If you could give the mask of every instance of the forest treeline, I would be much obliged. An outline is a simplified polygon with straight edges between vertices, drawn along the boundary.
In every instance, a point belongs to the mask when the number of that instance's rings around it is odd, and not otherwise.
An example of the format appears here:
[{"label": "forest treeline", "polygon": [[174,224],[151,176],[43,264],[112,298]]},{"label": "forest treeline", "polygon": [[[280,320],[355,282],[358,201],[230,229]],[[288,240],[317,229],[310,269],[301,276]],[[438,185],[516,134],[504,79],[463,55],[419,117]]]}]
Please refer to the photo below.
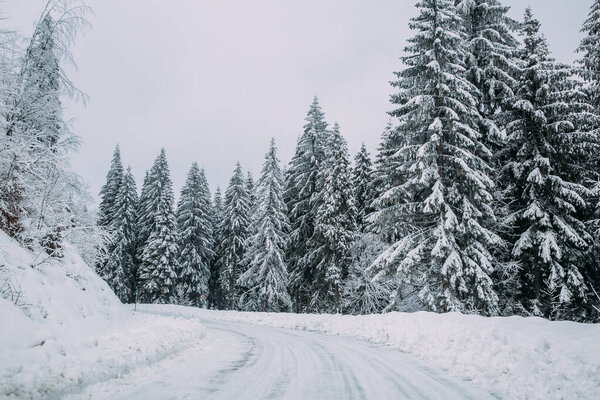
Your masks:
[{"label": "forest treeline", "polygon": [[[364,145],[352,161],[339,124],[330,125],[316,97],[310,106],[293,157],[286,166],[281,166],[274,141],[269,144],[257,182],[237,164],[225,192],[211,195],[204,171],[194,162],[176,205],[164,149],[144,178],[140,196],[130,169],[125,170],[117,147],[103,188],[96,228],[86,227],[106,240],[94,261],[98,272],[124,302],[175,303],[224,309],[271,311],[369,313],[395,310],[475,313],[483,315],[530,315],[590,322],[600,320],[599,214],[600,52],[600,0],[593,0],[575,66],[555,61],[537,20],[529,7],[521,21],[513,20],[500,0],[420,0],[400,70],[395,73],[389,118],[373,160]],[[11,79],[20,82],[20,97],[6,96],[5,142],[11,145],[15,138],[43,132],[25,152],[34,157],[39,146],[54,158],[63,153],[51,150],[67,136],[60,119],[60,103],[54,93],[66,83],[60,80],[60,69],[42,22]],[[67,198],[56,200],[72,214],[52,221],[39,217],[29,198],[42,195],[20,176],[29,174],[28,165],[19,165],[22,155],[3,151],[1,174],[6,174],[0,207],[0,227],[13,236],[41,246],[58,257],[66,221],[76,226]],[[46,174],[61,167],[42,165]],[[53,100],[35,106],[41,95]],[[31,100],[25,88],[35,87]]]}]

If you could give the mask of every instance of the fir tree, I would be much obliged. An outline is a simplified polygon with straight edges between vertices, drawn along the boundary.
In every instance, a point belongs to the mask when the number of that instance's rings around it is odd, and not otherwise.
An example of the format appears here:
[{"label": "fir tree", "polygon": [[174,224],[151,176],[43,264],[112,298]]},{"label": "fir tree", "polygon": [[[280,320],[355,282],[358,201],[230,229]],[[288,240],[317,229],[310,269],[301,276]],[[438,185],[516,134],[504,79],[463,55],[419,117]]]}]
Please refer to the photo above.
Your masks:
[{"label": "fir tree", "polygon": [[477,90],[466,78],[464,61],[467,57],[464,24],[451,0],[423,0],[418,5],[420,14],[411,20],[410,27],[417,32],[410,40],[403,61],[407,68],[397,74],[398,80],[392,84],[400,90],[391,100],[399,107],[390,114],[398,119],[397,131],[403,146],[396,149],[395,168],[399,176],[378,202],[382,207],[377,216],[379,224],[404,225],[409,234],[394,243],[371,267],[372,272],[396,274],[400,281],[415,287],[424,306],[433,311],[477,311],[492,315],[498,313],[498,300],[490,276],[499,265],[490,251],[503,244],[500,238],[485,226],[495,218],[491,205],[494,182],[490,179],[491,169],[484,160],[491,155],[480,139],[481,118],[476,107]]},{"label": "fir tree", "polygon": [[217,187],[214,196],[212,207],[211,219],[213,230],[213,251],[214,255],[212,259],[210,271],[209,292],[208,298],[209,306],[213,308],[222,308],[223,302],[219,281],[220,261],[222,255],[220,249],[220,243],[222,242],[221,227],[223,223],[223,209],[222,198],[220,188]]},{"label": "fir tree", "polygon": [[284,200],[287,206],[291,229],[287,251],[287,257],[290,274],[290,293],[294,301],[296,312],[307,311],[310,307],[310,289],[313,278],[313,272],[304,258],[308,251],[307,244],[308,239],[313,236],[316,209],[317,177],[320,166],[325,157],[325,141],[327,134],[327,124],[316,96],[309,109],[303,133],[298,140],[295,154],[290,162],[286,172],[286,189],[284,193]]},{"label": "fir tree", "polygon": [[152,221],[152,228],[147,239],[143,245],[141,256],[139,294],[142,301],[152,303],[166,303],[170,301],[173,294],[177,276],[176,271],[180,268],[177,259],[178,249],[177,244],[175,216],[173,210],[173,193],[169,170],[164,149],[162,149],[149,173],[147,181],[147,204],[140,212],[146,215],[146,219]]},{"label": "fir tree", "polygon": [[518,24],[507,15],[510,7],[502,5],[499,0],[456,0],[458,10],[463,19],[466,32],[467,47],[468,55],[466,59],[467,79],[477,88],[476,97],[478,111],[482,117],[478,128],[482,134],[481,140],[489,149],[498,150],[501,146],[504,139],[502,132],[497,126],[502,123],[499,116],[506,108],[508,101],[513,95],[516,87],[519,70],[517,53],[518,43],[513,34]]},{"label": "fir tree", "polygon": [[122,183],[124,174],[119,147],[117,144],[114,151],[110,167],[106,177],[106,182],[100,190],[100,195],[101,201],[99,206],[98,225],[106,228],[110,230],[115,227],[115,220],[114,215],[117,211],[115,206],[118,193]]},{"label": "fir tree", "polygon": [[239,295],[236,283],[245,266],[244,261],[246,250],[246,242],[248,229],[250,222],[249,195],[240,164],[238,162],[225,194],[223,209],[223,217],[220,230],[220,253],[221,257],[220,261],[219,282],[224,304],[225,309],[234,309]]},{"label": "fir tree", "polygon": [[380,239],[386,243],[392,243],[407,234],[404,224],[398,224],[396,223],[400,216],[393,212],[389,205],[393,202],[403,198],[401,192],[398,188],[403,180],[398,168],[400,160],[397,154],[398,149],[402,148],[404,144],[403,139],[398,130],[394,129],[392,122],[389,121],[382,134],[376,157],[375,168],[371,185],[371,189],[373,198],[371,205],[371,212],[367,217],[366,223],[368,231],[376,233]]},{"label": "fir tree", "polygon": [[577,61],[580,66],[578,70],[579,74],[587,83],[586,91],[590,102],[595,108],[596,114],[600,115],[600,0],[594,0],[589,15],[582,28],[582,32],[586,35],[578,47],[577,51],[583,54],[581,59]]},{"label": "fir tree", "polygon": [[182,301],[186,304],[200,306],[202,302],[201,295],[207,296],[210,276],[210,267],[213,255],[213,238],[211,214],[211,203],[209,190],[204,171],[199,169],[197,163],[193,163],[182,191],[179,199],[176,214],[178,233],[179,252],[178,259],[180,270],[177,283],[179,291],[183,297]]},{"label": "fir tree", "polygon": [[272,312],[279,311],[288,311],[291,307],[291,299],[287,291],[288,279],[288,273],[284,253],[289,229],[286,206],[282,198],[284,183],[277,156],[275,143],[272,138],[269,150],[266,155],[258,185],[258,208],[254,221],[256,225],[255,234],[248,238],[248,249],[247,258],[249,262],[249,267],[238,279],[238,285],[247,289],[240,299],[240,305],[242,309]]},{"label": "fir tree", "polygon": [[556,63],[550,56],[545,38],[539,33],[540,25],[528,7],[522,29],[524,40],[521,55],[523,64],[519,88],[513,101],[512,120],[508,126],[508,143],[504,157],[507,161],[503,169],[505,186],[510,195],[510,212],[507,222],[513,226],[512,255],[521,266],[519,299],[527,311],[539,315],[563,317],[572,309],[586,302],[587,286],[579,267],[591,240],[583,222],[578,217],[586,207],[586,198],[590,193],[581,183],[580,171],[585,168],[590,149],[594,149],[595,135],[582,131],[592,118],[591,109],[572,77],[573,73],[570,67]]},{"label": "fir tree", "polygon": [[373,177],[372,164],[369,154],[364,143],[363,143],[360,150],[356,155],[354,159],[355,164],[353,169],[352,180],[352,185],[355,204],[357,211],[356,220],[357,226],[361,232],[365,230],[365,222],[366,216],[370,214],[372,210],[373,197],[372,193],[373,189],[372,184]]},{"label": "fir tree", "polygon": [[314,226],[314,232],[308,243],[308,252],[304,262],[315,272],[311,284],[311,308],[317,311],[329,311],[340,312],[341,308],[340,292],[343,279],[347,276],[348,270],[350,248],[354,238],[356,210],[352,194],[348,152],[346,142],[342,136],[337,122],[328,139],[327,150],[327,157],[320,169],[318,176],[320,191],[316,198],[317,210]]},{"label": "fir tree", "polygon": [[136,243],[137,203],[137,191],[134,178],[129,167],[121,181],[116,197],[115,197],[112,227],[114,231],[113,238],[108,250],[107,261],[99,273],[123,302],[134,301],[136,268],[134,260]]},{"label": "fir tree", "polygon": [[148,170],[146,170],[138,203],[137,215],[138,217],[137,225],[138,229],[136,255],[136,259],[140,260],[142,255],[144,245],[147,241],[151,232],[154,227],[154,221],[151,214],[144,211],[151,209],[152,205],[151,204],[152,200],[150,196],[150,175]]}]

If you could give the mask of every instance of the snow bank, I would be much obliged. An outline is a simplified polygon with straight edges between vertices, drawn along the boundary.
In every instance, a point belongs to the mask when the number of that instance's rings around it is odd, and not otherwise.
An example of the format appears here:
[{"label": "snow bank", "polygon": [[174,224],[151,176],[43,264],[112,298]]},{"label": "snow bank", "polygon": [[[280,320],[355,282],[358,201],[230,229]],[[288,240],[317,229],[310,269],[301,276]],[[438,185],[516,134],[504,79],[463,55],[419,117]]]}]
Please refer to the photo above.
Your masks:
[{"label": "snow bank", "polygon": [[66,393],[79,391],[86,385],[118,376],[138,365],[150,364],[198,343],[205,331],[198,321],[134,314],[120,303],[106,284],[81,259],[74,250],[67,246],[63,260],[48,260],[45,255],[34,254],[23,248],[0,231],[0,398],[52,399],[61,397]]},{"label": "snow bank", "polygon": [[250,313],[202,310],[176,306],[163,306],[145,305],[142,310],[159,313],[167,311],[171,314],[210,320],[216,319],[348,336],[391,346],[425,361],[430,365],[446,371],[450,375],[473,382],[499,398],[508,399],[600,399],[600,324],[591,325],[568,322],[552,322],[539,318],[505,317],[488,318],[454,313],[440,314],[423,312],[360,316],[287,314],[283,313]]}]

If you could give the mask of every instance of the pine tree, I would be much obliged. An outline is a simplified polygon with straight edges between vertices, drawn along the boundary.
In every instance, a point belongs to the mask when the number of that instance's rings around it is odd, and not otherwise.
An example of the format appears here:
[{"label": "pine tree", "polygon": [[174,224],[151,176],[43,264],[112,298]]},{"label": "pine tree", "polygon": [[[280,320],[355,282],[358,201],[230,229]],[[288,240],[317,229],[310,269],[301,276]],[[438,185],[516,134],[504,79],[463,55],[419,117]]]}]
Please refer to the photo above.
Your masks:
[{"label": "pine tree", "polygon": [[151,214],[145,211],[151,209],[152,198],[150,196],[150,175],[148,170],[146,170],[138,203],[137,213],[138,219],[137,223],[138,231],[137,237],[136,256],[137,261],[141,259],[144,246],[148,239],[151,231],[154,229],[154,220]]},{"label": "pine tree", "polygon": [[135,254],[137,213],[137,191],[134,178],[129,167],[122,179],[115,198],[112,215],[112,227],[114,231],[113,238],[109,247],[106,262],[99,272],[102,277],[109,285],[122,302],[134,301],[136,268],[134,260]]},{"label": "pine tree", "polygon": [[243,176],[241,165],[237,163],[225,195],[223,210],[223,217],[220,232],[221,237],[220,252],[221,257],[220,262],[219,280],[221,292],[223,297],[223,306],[227,309],[234,309],[239,295],[239,288],[235,285],[240,275],[244,270],[244,259],[246,251],[246,242],[248,229],[250,222],[249,197],[246,183]]},{"label": "pine tree", "polygon": [[355,164],[353,169],[352,180],[352,186],[356,209],[357,209],[356,222],[359,231],[364,231],[366,227],[366,217],[372,212],[373,194],[373,189],[372,184],[373,176],[372,163],[368,152],[364,143],[363,143],[360,150],[356,155],[354,159]]},{"label": "pine tree", "polygon": [[404,145],[396,150],[395,168],[399,176],[379,201],[380,207],[377,217],[379,225],[403,225],[409,234],[394,243],[373,265],[369,271],[381,274],[385,269],[390,274],[396,273],[400,281],[416,288],[423,306],[433,311],[477,311],[490,315],[498,313],[498,300],[490,276],[499,265],[491,251],[503,244],[500,238],[485,226],[495,218],[491,205],[494,182],[490,179],[491,169],[484,160],[491,154],[480,140],[479,129],[481,118],[476,107],[477,90],[466,78],[464,61],[467,57],[464,24],[451,0],[423,0],[418,5],[420,14],[411,20],[410,27],[417,32],[410,40],[403,61],[407,67],[397,74],[398,80],[392,84],[400,90],[391,99],[399,107],[390,114],[398,119],[397,131]]},{"label": "pine tree", "polygon": [[212,207],[212,216],[211,220],[213,228],[213,251],[214,255],[211,262],[208,300],[210,308],[223,308],[223,301],[219,282],[220,260],[222,256],[220,249],[222,240],[221,227],[223,223],[223,209],[222,198],[220,188],[217,187],[214,196]]},{"label": "pine tree", "polygon": [[578,47],[577,51],[583,54],[582,58],[577,63],[581,66],[578,70],[579,74],[587,83],[586,91],[590,102],[596,110],[596,114],[600,115],[600,0],[594,0],[589,15],[582,28],[582,32],[586,35]]},{"label": "pine tree", "polygon": [[199,306],[203,303],[201,296],[207,296],[210,276],[210,267],[213,255],[213,236],[211,214],[211,205],[210,194],[204,171],[199,169],[197,163],[193,163],[182,191],[179,199],[176,214],[178,233],[179,252],[178,259],[180,270],[178,277],[178,288],[182,295],[184,303]]},{"label": "pine tree", "polygon": [[371,212],[367,217],[366,223],[368,231],[375,233],[383,242],[391,244],[407,234],[404,224],[397,224],[396,222],[401,216],[396,214],[389,206],[395,201],[402,198],[402,193],[397,189],[403,181],[402,175],[398,172],[401,161],[396,152],[404,146],[403,138],[400,134],[398,130],[394,129],[392,122],[389,121],[382,134],[376,157],[375,168],[371,185],[371,189],[373,198],[371,205]]},{"label": "pine tree", "polygon": [[97,224],[110,230],[114,228],[116,219],[114,215],[117,211],[115,206],[118,193],[122,184],[124,177],[124,173],[121,158],[119,146],[116,145],[110,167],[106,177],[106,182],[100,190],[100,195],[101,201],[99,207],[99,212]]},{"label": "pine tree", "polygon": [[177,278],[176,271],[180,268],[177,259],[178,249],[177,244],[175,216],[173,210],[173,203],[174,199],[169,170],[164,149],[162,149],[148,175],[146,196],[148,200],[145,208],[141,211],[152,223],[152,228],[142,248],[139,273],[139,296],[142,301],[150,303],[168,303],[174,293],[174,286]]},{"label": "pine tree", "polygon": [[539,33],[540,25],[528,7],[522,27],[524,42],[521,52],[523,66],[518,90],[513,102],[512,120],[508,126],[508,144],[503,157],[507,161],[503,168],[503,181],[510,196],[510,212],[507,222],[513,226],[512,255],[521,265],[520,292],[517,296],[526,310],[534,314],[561,318],[586,302],[587,285],[579,267],[591,240],[584,223],[578,218],[587,205],[586,200],[590,190],[583,186],[580,171],[585,169],[589,151],[595,147],[595,135],[581,130],[592,118],[591,109],[578,87],[570,67],[556,63],[550,56],[545,38]]},{"label": "pine tree", "polygon": [[348,270],[350,248],[353,240],[356,227],[355,221],[356,211],[352,194],[349,158],[346,142],[340,132],[337,122],[328,139],[327,148],[327,158],[321,167],[317,178],[319,182],[320,191],[316,198],[317,212],[314,224],[314,232],[308,242],[308,252],[305,261],[314,272],[311,288],[311,308],[317,311],[329,311],[340,312],[341,308],[340,292],[343,279],[347,276]]},{"label": "pine tree", "polygon": [[238,278],[238,285],[247,289],[240,299],[240,305],[241,309],[272,312],[281,311],[288,311],[291,307],[291,299],[287,291],[288,279],[288,273],[284,253],[289,229],[286,206],[282,199],[284,185],[283,178],[276,152],[275,142],[272,138],[269,150],[266,155],[258,185],[258,208],[254,221],[256,225],[255,234],[248,238],[248,250],[247,257],[249,268]]},{"label": "pine tree", "polygon": [[517,53],[518,43],[513,33],[519,23],[507,16],[510,7],[502,5],[499,0],[456,0],[458,10],[463,19],[466,32],[467,47],[468,55],[466,59],[467,78],[477,89],[476,96],[477,108],[481,117],[479,130],[482,134],[481,142],[492,150],[498,150],[502,145],[504,138],[502,132],[498,127],[503,122],[499,117],[506,108],[508,101],[513,95],[516,87],[519,70]]},{"label": "pine tree", "polygon": [[325,158],[325,141],[327,134],[327,123],[316,96],[309,109],[303,133],[298,140],[295,154],[286,171],[286,189],[284,193],[284,200],[287,206],[291,229],[287,251],[287,258],[290,274],[290,293],[295,304],[295,312],[310,310],[310,289],[313,278],[313,272],[305,261],[305,256],[308,252],[307,241],[313,235],[316,212],[317,175],[321,164]]}]

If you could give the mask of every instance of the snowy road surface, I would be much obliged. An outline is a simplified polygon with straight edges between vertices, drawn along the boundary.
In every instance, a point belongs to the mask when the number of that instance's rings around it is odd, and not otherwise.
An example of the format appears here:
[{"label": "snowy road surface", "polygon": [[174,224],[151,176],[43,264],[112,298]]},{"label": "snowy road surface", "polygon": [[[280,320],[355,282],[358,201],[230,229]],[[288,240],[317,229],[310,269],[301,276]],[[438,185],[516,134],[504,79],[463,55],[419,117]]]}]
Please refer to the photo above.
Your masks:
[{"label": "snowy road surface", "polygon": [[71,395],[69,399],[227,399],[446,399],[489,399],[489,395],[465,382],[453,379],[396,350],[348,338],[268,327],[203,319],[208,331],[195,347],[148,367],[142,367],[122,376],[87,387],[84,392]]}]

